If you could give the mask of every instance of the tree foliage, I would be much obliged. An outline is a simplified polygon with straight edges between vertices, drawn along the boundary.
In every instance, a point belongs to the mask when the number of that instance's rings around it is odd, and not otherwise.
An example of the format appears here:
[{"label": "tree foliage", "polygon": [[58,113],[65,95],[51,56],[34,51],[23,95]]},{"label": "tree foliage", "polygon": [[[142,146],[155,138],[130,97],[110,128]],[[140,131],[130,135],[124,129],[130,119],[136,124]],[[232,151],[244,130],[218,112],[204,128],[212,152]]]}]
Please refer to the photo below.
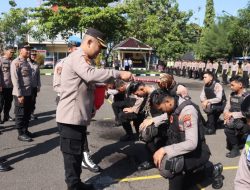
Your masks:
[{"label": "tree foliage", "polygon": [[[111,0],[102,0],[98,1],[88,0],[84,1],[80,0],[74,0],[70,1],[66,0],[50,0],[45,2],[42,6],[34,9],[32,16],[36,22],[36,29],[33,36],[34,37],[41,40],[46,37],[50,39],[54,38],[59,34],[66,39],[74,33],[83,33],[87,27],[93,27],[98,29],[107,34],[109,44],[108,55],[115,44],[121,40],[121,36],[125,35],[126,27],[126,19],[124,16],[125,11],[124,7],[117,4],[113,4],[117,1]],[[112,7],[109,3],[113,3]]]},{"label": "tree foliage", "polygon": [[188,47],[187,45],[190,40],[188,37],[189,35],[189,31],[187,27],[187,23],[189,19],[192,14],[191,12],[186,13],[179,10],[178,3],[174,0],[160,0],[156,1],[138,0],[129,0],[126,1],[128,8],[128,27],[129,31],[128,35],[133,36],[138,39],[153,47],[162,60],[165,60],[169,58],[177,58],[187,51]]},{"label": "tree foliage", "polygon": [[28,9],[12,8],[11,8],[9,12],[5,13],[2,14],[0,18],[0,32],[2,35],[2,42],[6,44],[10,44],[14,46],[15,42],[25,41],[26,37],[29,32],[31,28],[31,25],[27,22],[28,18]]},{"label": "tree foliage", "polygon": [[205,28],[208,28],[213,26],[214,24],[215,15],[214,4],[213,0],[207,0],[206,3],[206,9],[204,23]]}]

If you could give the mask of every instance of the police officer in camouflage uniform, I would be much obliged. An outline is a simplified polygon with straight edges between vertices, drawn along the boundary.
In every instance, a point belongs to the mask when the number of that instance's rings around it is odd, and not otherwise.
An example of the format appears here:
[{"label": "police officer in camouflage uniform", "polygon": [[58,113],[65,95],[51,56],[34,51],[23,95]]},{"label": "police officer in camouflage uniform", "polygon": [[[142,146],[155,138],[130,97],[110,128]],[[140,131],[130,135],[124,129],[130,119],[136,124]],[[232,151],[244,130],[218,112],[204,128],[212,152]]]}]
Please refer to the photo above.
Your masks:
[{"label": "police officer in camouflage uniform", "polygon": [[31,112],[31,118],[32,120],[39,119],[34,115],[36,100],[38,91],[39,93],[40,91],[41,85],[40,74],[40,70],[39,66],[36,61],[37,52],[36,50],[32,50],[30,54],[29,63],[32,70],[32,84],[31,95],[32,99]]},{"label": "police officer in camouflage uniform", "polygon": [[11,79],[10,65],[14,54],[15,52],[13,47],[9,46],[5,48],[5,49],[3,57],[0,58],[0,67],[1,77],[2,75],[0,82],[2,89],[2,91],[0,95],[0,114],[4,109],[4,116],[2,121],[0,116],[0,123],[4,123],[6,121],[10,120],[12,121],[13,119],[9,114],[11,108],[13,97],[12,95],[13,87]]},{"label": "police officer in camouflage uniform", "polygon": [[27,59],[29,58],[30,52],[31,47],[29,45],[25,44],[20,44],[19,47],[19,56],[11,62],[11,76],[13,87],[13,93],[15,104],[15,124],[18,131],[18,140],[23,141],[31,142],[32,140],[32,134],[28,131],[29,121],[31,113],[31,106],[32,102],[31,95],[31,89],[32,71]]}]

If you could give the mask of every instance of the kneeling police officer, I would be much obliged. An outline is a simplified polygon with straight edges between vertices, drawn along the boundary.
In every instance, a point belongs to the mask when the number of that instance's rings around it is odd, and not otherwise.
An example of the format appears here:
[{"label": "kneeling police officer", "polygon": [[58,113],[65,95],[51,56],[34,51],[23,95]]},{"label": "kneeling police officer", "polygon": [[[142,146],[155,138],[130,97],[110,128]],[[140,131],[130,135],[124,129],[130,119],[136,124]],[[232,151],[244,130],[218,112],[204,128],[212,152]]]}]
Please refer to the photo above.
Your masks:
[{"label": "kneeling police officer", "polygon": [[245,145],[245,147],[242,152],[241,155],[239,162],[239,166],[237,171],[234,183],[235,190],[246,190],[250,189],[250,185],[249,181],[250,177],[250,129],[249,131],[250,127],[250,95],[248,95],[242,102],[241,107],[241,111],[242,113],[246,118],[248,126],[248,136]]},{"label": "kneeling police officer", "polygon": [[158,90],[152,93],[150,100],[151,105],[157,109],[168,114],[169,125],[166,140],[165,146],[161,147],[154,153],[153,157],[155,165],[159,168],[160,174],[164,177],[169,179],[169,190],[178,190],[187,189],[191,184],[189,179],[187,178],[192,177],[192,181],[195,182],[194,176],[200,172],[208,171],[214,179],[212,186],[217,189],[221,188],[223,184],[223,178],[221,174],[223,169],[222,164],[211,165],[208,167],[210,152],[209,148],[206,144],[203,129],[203,125],[200,112],[195,104],[192,103],[190,99],[185,99],[178,96],[172,96],[168,93]]}]

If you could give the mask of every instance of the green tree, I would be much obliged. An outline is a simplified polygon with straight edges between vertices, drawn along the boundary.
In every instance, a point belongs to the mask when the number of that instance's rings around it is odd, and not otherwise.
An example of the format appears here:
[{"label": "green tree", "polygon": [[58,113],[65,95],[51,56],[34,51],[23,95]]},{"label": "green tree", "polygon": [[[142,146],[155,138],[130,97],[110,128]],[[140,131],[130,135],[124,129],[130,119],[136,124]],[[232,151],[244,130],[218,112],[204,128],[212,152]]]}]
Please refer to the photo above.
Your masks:
[{"label": "green tree", "polygon": [[238,17],[230,17],[231,21],[231,28],[229,31],[229,33],[230,39],[234,46],[236,50],[239,49],[241,53],[241,56],[247,56],[249,55],[250,47],[250,2],[248,6],[248,7],[244,9],[239,10],[238,13]]},{"label": "green tree", "polygon": [[[66,39],[73,33],[80,33],[84,32],[87,27],[93,27],[98,29],[107,34],[108,38],[107,40],[109,43],[106,59],[107,59],[113,47],[121,38],[126,32],[126,19],[124,16],[125,11],[124,7],[118,4],[114,4],[115,0],[104,0],[96,1],[88,0],[84,1],[80,0],[74,0],[70,1],[66,0],[50,0],[45,2],[42,6],[34,9],[32,16],[36,23],[36,30],[33,36],[41,40],[45,37],[51,39],[55,38],[59,33]],[[113,3],[112,7],[109,3]]]},{"label": "green tree", "polygon": [[187,43],[191,40],[188,37],[187,23],[192,13],[190,12],[182,12],[179,10],[178,3],[174,0],[160,0],[156,1],[138,0],[127,0],[126,3],[128,7],[128,25],[129,31],[128,35],[133,36],[149,45],[153,47],[162,60],[166,60],[170,58],[178,58],[187,51],[188,47]]},{"label": "green tree", "polygon": [[207,0],[206,3],[206,8],[205,15],[204,24],[205,28],[208,28],[213,26],[214,24],[215,15],[214,4],[213,0]]},{"label": "green tree", "polygon": [[230,57],[230,56],[232,52],[232,44],[229,38],[229,34],[228,31],[230,27],[227,22],[226,22],[222,19],[215,25],[209,27],[211,28],[204,30],[204,31],[199,43],[196,48],[196,53],[200,56],[198,57],[207,60],[205,59],[210,59],[225,58]]},{"label": "green tree", "polygon": [[27,35],[31,29],[31,24],[27,22],[28,20],[28,9],[24,9],[16,8],[18,9],[12,8],[11,8],[9,12],[5,13],[2,14],[0,18],[0,32],[2,35],[2,40],[4,44],[9,44],[14,45],[15,43],[16,42],[25,41]]}]

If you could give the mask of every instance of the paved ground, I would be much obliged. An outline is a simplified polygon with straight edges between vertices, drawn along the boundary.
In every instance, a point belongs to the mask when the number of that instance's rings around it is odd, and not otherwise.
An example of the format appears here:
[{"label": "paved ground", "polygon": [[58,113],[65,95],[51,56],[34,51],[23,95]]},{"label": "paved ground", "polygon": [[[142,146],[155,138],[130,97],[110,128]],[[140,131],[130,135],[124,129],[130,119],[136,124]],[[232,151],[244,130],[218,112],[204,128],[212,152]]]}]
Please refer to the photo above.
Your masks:
[{"label": "paved ground", "polygon": [[[8,159],[8,163],[14,167],[14,170],[4,173],[0,173],[0,190],[62,190],[67,188],[64,182],[64,174],[62,156],[58,146],[59,142],[58,133],[55,121],[55,98],[56,94],[52,91],[52,76],[42,76],[42,82],[43,86],[38,97],[38,102],[36,111],[40,119],[31,123],[30,131],[35,133],[36,137],[33,142],[27,143],[21,142],[17,140],[17,132],[13,128],[14,122],[8,122],[1,126],[0,129],[3,133],[0,137],[0,155]],[[94,160],[103,168],[103,172],[99,174],[95,174],[88,171],[84,170],[81,176],[82,180],[93,182],[98,189],[117,190],[148,190],[153,189],[160,190],[164,190],[168,189],[168,182],[159,176],[157,170],[153,169],[143,172],[136,171],[136,168],[139,163],[147,158],[144,149],[144,145],[142,142],[124,143],[118,142],[119,137],[124,134],[122,128],[112,128],[114,116],[109,102],[107,101],[98,112],[88,129],[89,133],[88,137],[89,141],[89,145],[93,155]],[[219,129],[216,135],[208,136],[207,140],[212,152],[211,160],[215,163],[222,162],[225,167],[223,174],[225,176],[224,185],[222,189],[233,190],[233,183],[239,158],[229,159],[225,157],[226,150],[225,147],[225,136],[223,130]],[[176,78],[179,82],[183,83],[187,86],[194,101],[199,104],[199,97],[202,86],[202,82],[188,79]],[[212,189],[211,184],[205,180],[193,189]],[[230,91],[226,88],[227,94]]]}]

